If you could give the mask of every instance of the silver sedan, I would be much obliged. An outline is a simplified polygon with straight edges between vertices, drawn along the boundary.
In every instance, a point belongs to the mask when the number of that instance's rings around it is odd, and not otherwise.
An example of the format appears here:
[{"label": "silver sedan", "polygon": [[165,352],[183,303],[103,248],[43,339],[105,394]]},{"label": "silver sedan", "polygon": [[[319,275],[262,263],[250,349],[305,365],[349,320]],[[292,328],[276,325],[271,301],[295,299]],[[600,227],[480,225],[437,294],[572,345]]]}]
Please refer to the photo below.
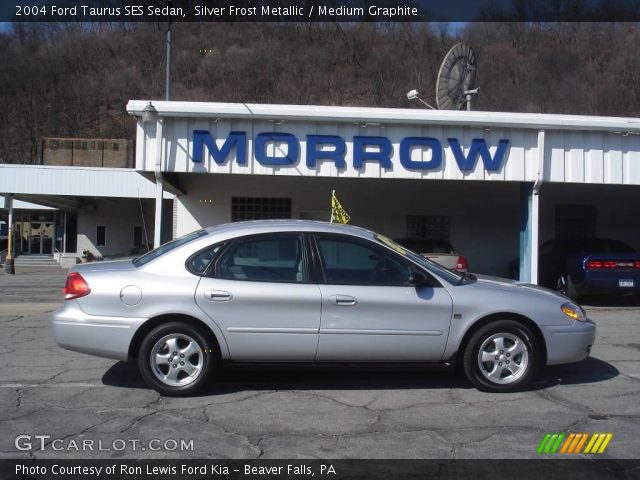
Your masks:
[{"label": "silver sedan", "polygon": [[166,395],[190,395],[203,387],[222,363],[404,363],[459,365],[477,389],[504,392],[522,388],[531,381],[540,366],[581,361],[589,355],[596,328],[579,305],[554,292],[534,285],[450,271],[408,250],[382,235],[357,227],[316,222],[288,220],[233,223],[200,230],[170,242],[134,260],[90,263],[71,268],[64,290],[67,300],[53,315],[53,338],[62,348],[122,360],[136,360],[147,385]]}]

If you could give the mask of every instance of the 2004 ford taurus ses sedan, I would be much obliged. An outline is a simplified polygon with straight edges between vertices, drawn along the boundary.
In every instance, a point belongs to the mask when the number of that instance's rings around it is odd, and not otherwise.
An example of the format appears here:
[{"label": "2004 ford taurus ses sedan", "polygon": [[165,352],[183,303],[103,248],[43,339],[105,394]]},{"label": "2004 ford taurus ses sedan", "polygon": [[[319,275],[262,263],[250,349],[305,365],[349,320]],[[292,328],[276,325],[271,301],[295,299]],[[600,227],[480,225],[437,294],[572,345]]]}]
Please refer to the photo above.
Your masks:
[{"label": "2004 ford taurus ses sedan", "polygon": [[581,361],[589,355],[596,329],[581,307],[560,294],[536,286],[450,271],[376,233],[357,227],[308,221],[274,220],[234,223],[201,230],[172,241],[136,259],[84,264],[73,267],[66,280],[64,305],[53,313],[53,338],[62,348],[122,360],[136,359],[147,385],[166,395],[189,395],[199,390],[222,363],[340,363],[436,363],[461,365],[470,381],[480,390],[502,392],[523,388],[533,378],[539,366]]}]

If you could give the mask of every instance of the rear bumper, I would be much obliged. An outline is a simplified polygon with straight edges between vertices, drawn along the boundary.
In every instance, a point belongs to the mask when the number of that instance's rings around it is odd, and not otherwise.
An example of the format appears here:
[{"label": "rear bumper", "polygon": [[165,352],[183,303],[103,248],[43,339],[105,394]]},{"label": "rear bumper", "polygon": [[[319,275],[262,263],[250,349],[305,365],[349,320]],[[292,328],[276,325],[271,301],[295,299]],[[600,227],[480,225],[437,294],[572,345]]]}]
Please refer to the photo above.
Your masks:
[{"label": "rear bumper", "polygon": [[126,361],[128,357],[128,353],[132,338],[138,328],[146,319],[140,318],[111,317],[88,315],[81,310],[76,301],[72,300],[64,303],[62,307],[53,312],[52,332],[55,342],[62,348],[83,353]]},{"label": "rear bumper", "polygon": [[[636,271],[626,272],[588,272],[583,280],[579,282],[575,285],[579,293],[583,295],[612,294],[613,295],[640,294],[640,276]],[[633,286],[620,286],[620,281],[633,282]]]},{"label": "rear bumper", "polygon": [[545,338],[547,349],[547,365],[570,363],[581,361],[588,357],[595,340],[596,330],[595,323],[589,320],[585,322],[575,321],[572,325],[566,326],[542,326],[541,329]]}]

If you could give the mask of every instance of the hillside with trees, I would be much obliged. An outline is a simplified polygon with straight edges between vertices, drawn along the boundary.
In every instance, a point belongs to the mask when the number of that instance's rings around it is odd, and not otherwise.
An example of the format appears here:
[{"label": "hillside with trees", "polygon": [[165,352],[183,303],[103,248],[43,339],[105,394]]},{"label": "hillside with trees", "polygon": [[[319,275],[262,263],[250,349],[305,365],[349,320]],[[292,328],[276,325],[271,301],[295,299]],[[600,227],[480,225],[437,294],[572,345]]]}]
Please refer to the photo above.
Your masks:
[{"label": "hillside with trees", "polygon": [[[424,108],[420,103],[407,101],[405,92],[417,88],[426,101],[433,102],[436,77],[441,60],[449,48],[458,41],[466,41],[477,51],[480,94],[474,98],[474,110],[629,116],[640,116],[640,29],[633,23],[472,23],[464,25],[392,23],[318,24],[183,23],[174,25],[172,100],[243,102]],[[157,24],[113,24],[15,24],[0,33],[0,163],[39,163],[39,139],[44,136],[67,137],[134,138],[135,122],[124,110],[128,99],[164,99],[165,31]]]}]

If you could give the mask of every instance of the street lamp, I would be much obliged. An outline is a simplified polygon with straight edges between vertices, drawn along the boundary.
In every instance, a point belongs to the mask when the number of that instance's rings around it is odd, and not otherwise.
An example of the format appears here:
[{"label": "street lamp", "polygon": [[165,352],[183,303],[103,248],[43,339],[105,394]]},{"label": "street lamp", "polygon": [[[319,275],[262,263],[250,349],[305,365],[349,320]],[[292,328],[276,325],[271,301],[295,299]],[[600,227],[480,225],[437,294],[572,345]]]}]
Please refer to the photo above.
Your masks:
[{"label": "street lamp", "polygon": [[407,99],[409,100],[413,100],[417,99],[418,100],[428,107],[433,110],[435,110],[435,108],[433,107],[421,98],[419,97],[419,93],[416,89],[409,91],[407,94]]}]

